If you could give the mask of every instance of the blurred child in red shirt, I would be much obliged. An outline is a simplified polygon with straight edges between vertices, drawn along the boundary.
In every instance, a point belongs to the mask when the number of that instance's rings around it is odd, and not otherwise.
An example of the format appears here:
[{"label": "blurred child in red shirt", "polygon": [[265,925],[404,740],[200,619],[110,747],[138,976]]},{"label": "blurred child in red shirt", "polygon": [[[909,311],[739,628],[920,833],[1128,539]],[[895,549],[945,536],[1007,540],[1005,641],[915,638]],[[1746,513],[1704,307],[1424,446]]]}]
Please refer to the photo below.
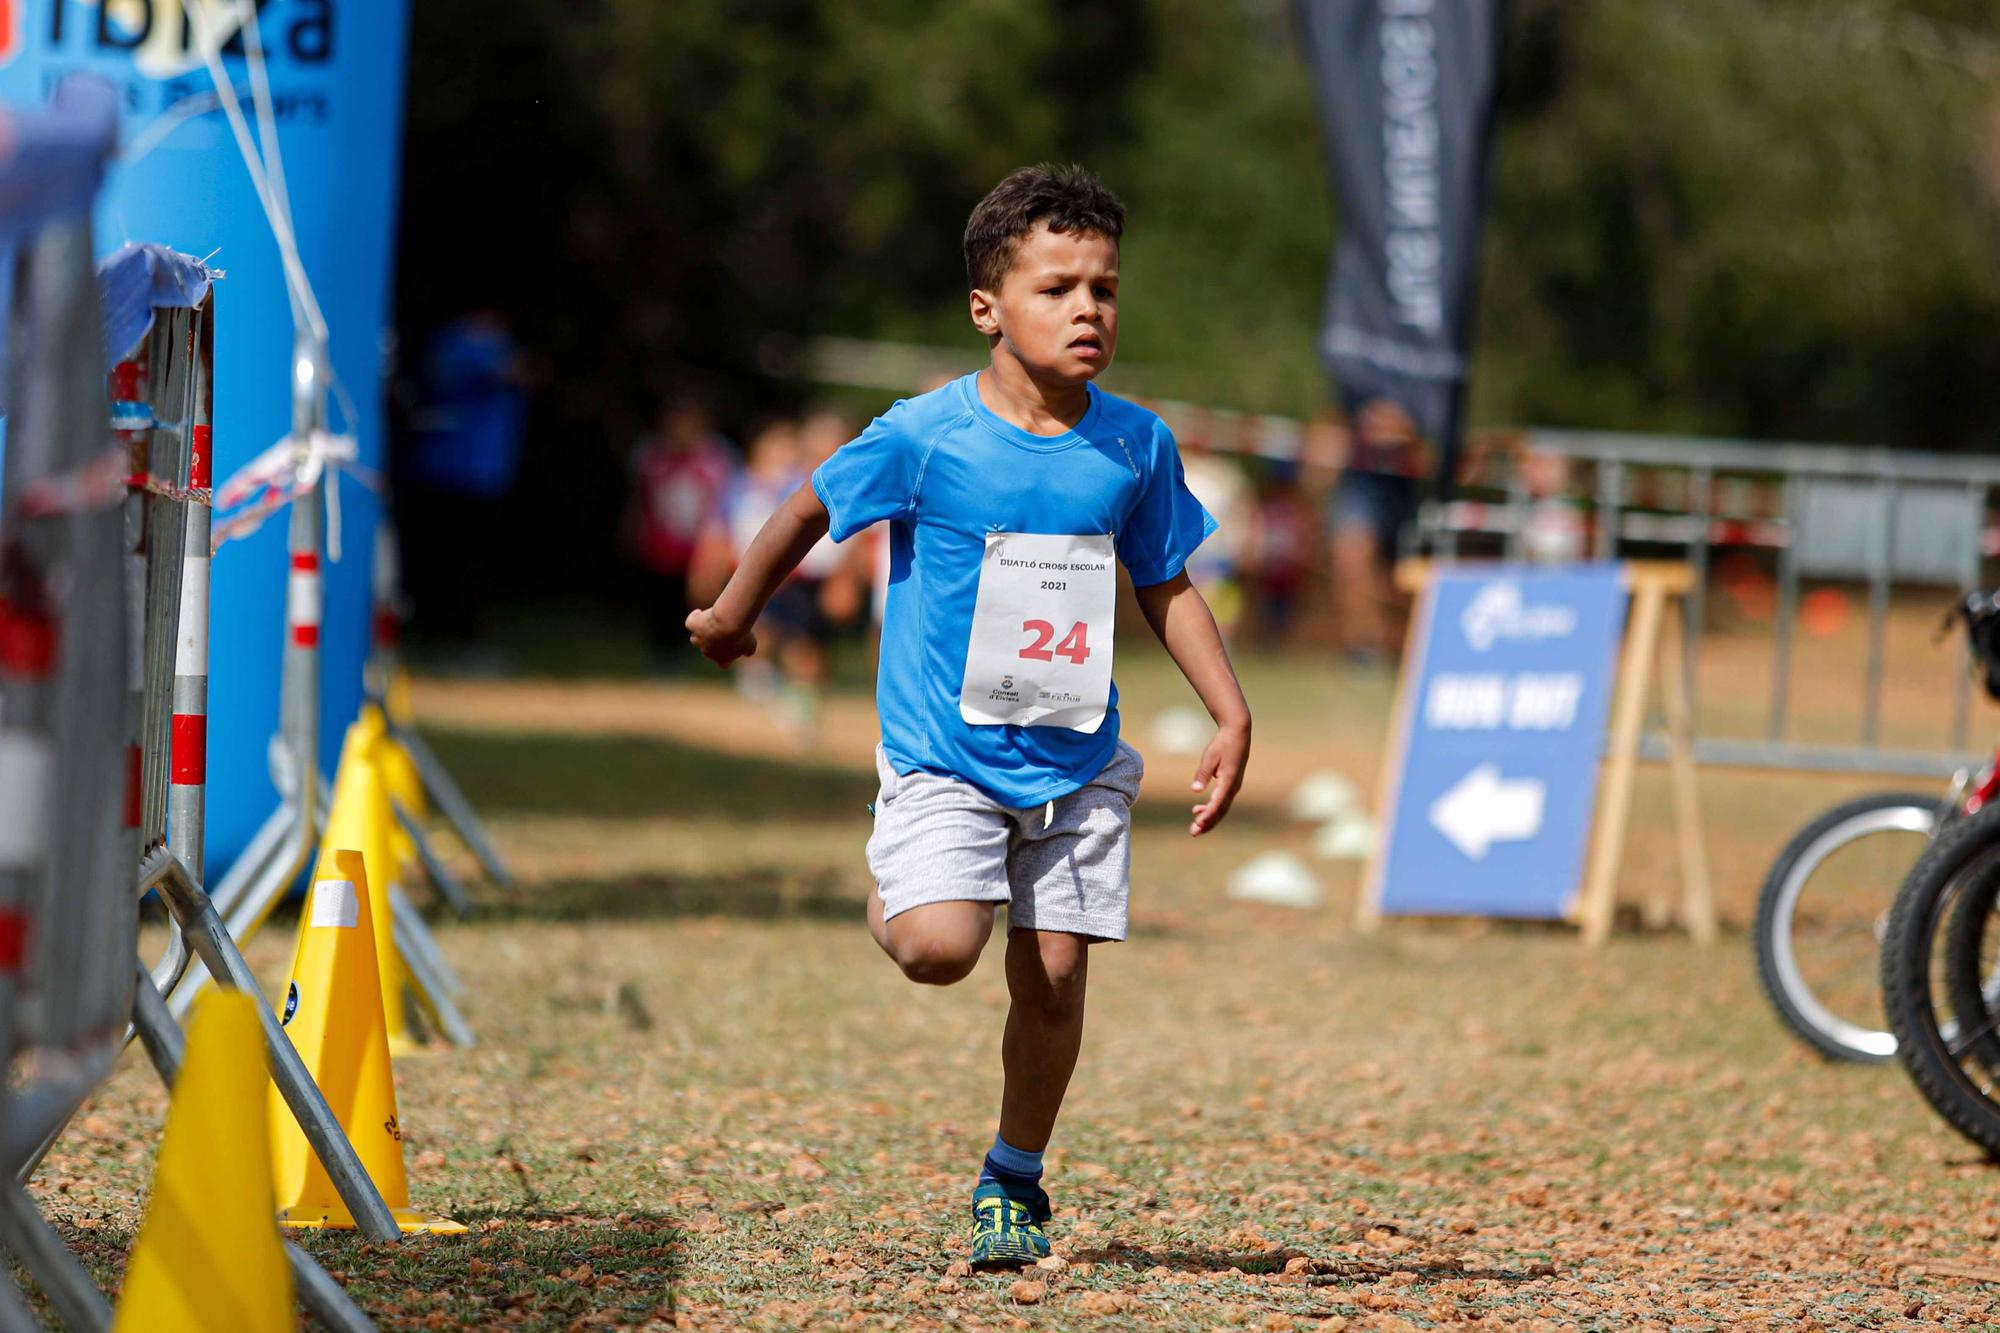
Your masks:
[{"label": "blurred child in red shirt", "polygon": [[715,431],[706,406],[690,394],[666,400],[658,415],[656,429],[636,442],[630,460],[633,505],[627,521],[644,575],[643,601],[648,639],[657,664],[669,669],[692,660],[682,623],[691,604],[688,583],[697,545],[735,465],[733,448]]}]

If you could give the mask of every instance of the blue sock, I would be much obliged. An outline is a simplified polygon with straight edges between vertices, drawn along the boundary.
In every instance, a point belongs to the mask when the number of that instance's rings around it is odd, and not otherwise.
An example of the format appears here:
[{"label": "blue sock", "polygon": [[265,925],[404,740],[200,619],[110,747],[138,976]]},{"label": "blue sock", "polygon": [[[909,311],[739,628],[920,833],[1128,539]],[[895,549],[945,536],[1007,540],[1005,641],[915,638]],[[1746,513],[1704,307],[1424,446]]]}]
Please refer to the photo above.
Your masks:
[{"label": "blue sock", "polygon": [[1037,1187],[1043,1173],[1043,1151],[1028,1152],[1010,1145],[996,1134],[993,1145],[984,1159],[978,1181],[979,1186],[996,1181],[1005,1185],[1026,1189]]}]

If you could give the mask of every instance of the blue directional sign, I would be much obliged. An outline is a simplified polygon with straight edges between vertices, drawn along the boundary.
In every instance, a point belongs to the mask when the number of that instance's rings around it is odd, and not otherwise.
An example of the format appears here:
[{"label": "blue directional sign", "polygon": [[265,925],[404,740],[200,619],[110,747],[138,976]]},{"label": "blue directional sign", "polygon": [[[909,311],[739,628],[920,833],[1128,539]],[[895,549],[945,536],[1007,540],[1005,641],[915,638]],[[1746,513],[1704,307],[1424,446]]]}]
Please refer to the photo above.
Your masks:
[{"label": "blue directional sign", "polygon": [[1384,914],[1559,918],[1570,914],[1582,879],[1626,598],[1617,566],[1608,563],[1554,570],[1504,565],[1470,566],[1438,572],[1420,602],[1412,660],[1406,661],[1393,745],[1385,839],[1367,888]]}]

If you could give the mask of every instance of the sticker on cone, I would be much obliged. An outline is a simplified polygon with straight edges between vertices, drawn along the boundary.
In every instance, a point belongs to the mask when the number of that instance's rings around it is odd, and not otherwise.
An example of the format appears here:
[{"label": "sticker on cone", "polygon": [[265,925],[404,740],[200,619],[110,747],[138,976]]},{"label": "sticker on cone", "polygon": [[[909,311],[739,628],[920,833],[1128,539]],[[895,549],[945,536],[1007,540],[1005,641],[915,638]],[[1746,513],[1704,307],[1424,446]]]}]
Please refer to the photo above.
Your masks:
[{"label": "sticker on cone", "polygon": [[145,1220],[126,1272],[113,1329],[161,1333],[225,1328],[255,1333],[295,1328],[292,1279],[273,1218],[275,1199],[269,1146],[268,1075],[255,998],[239,993],[210,991],[195,1004],[183,1067],[175,1084]]},{"label": "sticker on cone", "polygon": [[[357,1152],[362,1164],[405,1231],[464,1232],[464,1226],[450,1219],[429,1217],[411,1209],[378,969],[373,914],[379,900],[369,887],[367,863],[360,852],[330,845],[322,852],[299,936],[286,1007],[292,1011],[285,1030]],[[287,1226],[351,1229],[355,1223],[306,1138],[283,1107],[281,1096],[273,1086],[268,1093],[275,1114],[274,1159],[280,1223]]]}]

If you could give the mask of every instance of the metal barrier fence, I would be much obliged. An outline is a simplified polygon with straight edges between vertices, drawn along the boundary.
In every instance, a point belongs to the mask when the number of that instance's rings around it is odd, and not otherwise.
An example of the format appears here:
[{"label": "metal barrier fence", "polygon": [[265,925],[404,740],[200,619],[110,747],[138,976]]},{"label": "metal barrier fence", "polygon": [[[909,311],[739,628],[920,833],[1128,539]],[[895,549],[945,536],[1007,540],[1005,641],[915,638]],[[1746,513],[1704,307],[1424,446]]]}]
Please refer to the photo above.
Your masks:
[{"label": "metal barrier fence", "polygon": [[[9,812],[0,835],[0,1043],[12,1075],[0,1089],[0,1242],[26,1268],[69,1328],[108,1329],[112,1312],[102,1293],[38,1210],[24,1183],[70,1117],[104,1079],[135,1029],[169,1083],[177,1070],[181,1037],[137,955],[138,896],[157,889],[194,952],[233,986],[256,993],[257,984],[189,867],[200,862],[205,709],[207,528],[212,306],[206,292],[153,313],[144,349],[118,366],[106,394],[100,310],[87,220],[42,221],[19,242],[0,322],[8,336],[8,440],[0,531],[0,788]],[[275,1081],[371,1239],[395,1240],[399,1229],[274,1015],[259,1003]],[[373,1327],[337,1284],[300,1249],[286,1247],[302,1301],[326,1326],[357,1331]],[[36,1327],[17,1290],[0,1280],[0,1329]]]},{"label": "metal barrier fence", "polygon": [[[1718,766],[1941,777],[1982,760],[1969,746],[1971,676],[1964,646],[1939,650],[1940,670],[1954,668],[1949,718],[1934,749],[1889,747],[1881,742],[1891,603],[1898,589],[1933,590],[1941,613],[1954,593],[1980,584],[1985,559],[2000,550],[2000,535],[1989,524],[2000,479],[2000,458],[1877,449],[1552,430],[1484,439],[1459,500],[1425,504],[1406,548],[1446,559],[1476,554],[1535,559],[1676,555],[1689,561],[1698,577],[1685,607],[1688,679],[1695,683],[1719,551],[1746,549],[1774,563],[1775,602],[1760,736],[1704,734],[1697,697],[1696,761]],[[1802,583],[1812,578],[1858,583],[1866,586],[1867,646],[1857,674],[1855,735],[1850,742],[1799,741],[1789,736]],[[1647,758],[1663,757],[1664,741],[1655,734],[1644,743]]]},{"label": "metal barrier fence", "polygon": [[[144,444],[135,456],[133,487],[143,495],[144,517],[134,558],[142,563],[145,595],[136,615],[144,650],[140,660],[142,724],[135,746],[142,778],[138,838],[149,854],[139,866],[138,893],[157,892],[169,910],[173,930],[170,960],[195,956],[236,989],[257,993],[256,981],[202,886],[208,600],[212,490],[213,299],[198,306],[160,309],[137,378],[152,409],[131,442]],[[275,1016],[259,1006],[274,1081],[364,1228],[380,1240],[395,1235],[389,1211]],[[325,1272],[295,1245],[286,1249],[300,1297],[322,1322],[336,1328],[362,1330],[369,1322]],[[143,976],[131,1022],[164,1081],[177,1073],[180,1032],[167,1016],[154,976]],[[315,491],[300,506],[317,514]]]},{"label": "metal barrier fence", "polygon": [[[241,511],[214,525],[212,274],[198,261],[153,247],[127,247],[94,272],[88,212],[116,133],[115,90],[86,78],[64,83],[47,118],[0,113],[0,404],[8,434],[0,504],[0,988],[0,1245],[27,1270],[67,1327],[108,1329],[111,1307],[25,1188],[38,1164],[135,1035],[171,1087],[184,1047],[168,994],[196,967],[234,990],[259,991],[219,907],[247,934],[304,869],[323,818],[318,742],[320,570],[330,469],[352,464],[355,443],[327,432],[327,335],[315,312],[293,351],[293,430],[225,485],[247,499]],[[214,546],[288,504],[292,505],[280,733],[272,753],[282,805],[214,902],[204,890],[209,566]],[[363,1236],[396,1242],[401,1230],[274,1012],[257,1004],[273,1080]],[[397,896],[394,934],[451,1039],[470,1045],[471,1031],[448,999],[459,987],[416,910]],[[428,796],[499,882],[510,876],[459,790],[399,715],[393,717]],[[373,1326],[324,1269],[289,1241],[285,1247],[299,1299],[323,1326],[358,1333]],[[157,892],[173,925],[166,956],[150,971],[137,954],[138,901]],[[396,818],[443,895],[463,912],[469,902],[435,855],[417,813],[399,807]],[[0,1269],[0,1333],[37,1327],[22,1294]],[[397,694],[393,643],[377,639],[376,696]],[[385,569],[377,596],[394,604],[393,573]],[[106,344],[119,353],[106,392]]]},{"label": "metal barrier fence", "polygon": [[[127,656],[120,596],[118,477],[93,488],[90,465],[102,462],[105,441],[95,291],[88,222],[72,219],[43,227],[19,246],[10,308],[9,424],[0,548],[0,787],[9,811],[0,876],[0,1039],[21,1080],[9,1078],[0,1112],[0,1240],[29,1272],[64,1322],[83,1329],[108,1326],[110,1306],[11,1172],[25,1152],[103,1079],[120,1049],[134,989],[130,965],[137,916],[129,898],[131,844],[120,828],[118,793],[124,776],[121,736]],[[17,1293],[1,1282],[0,1322],[11,1328],[36,1326]],[[103,792],[99,800],[68,801],[68,793]]]}]

